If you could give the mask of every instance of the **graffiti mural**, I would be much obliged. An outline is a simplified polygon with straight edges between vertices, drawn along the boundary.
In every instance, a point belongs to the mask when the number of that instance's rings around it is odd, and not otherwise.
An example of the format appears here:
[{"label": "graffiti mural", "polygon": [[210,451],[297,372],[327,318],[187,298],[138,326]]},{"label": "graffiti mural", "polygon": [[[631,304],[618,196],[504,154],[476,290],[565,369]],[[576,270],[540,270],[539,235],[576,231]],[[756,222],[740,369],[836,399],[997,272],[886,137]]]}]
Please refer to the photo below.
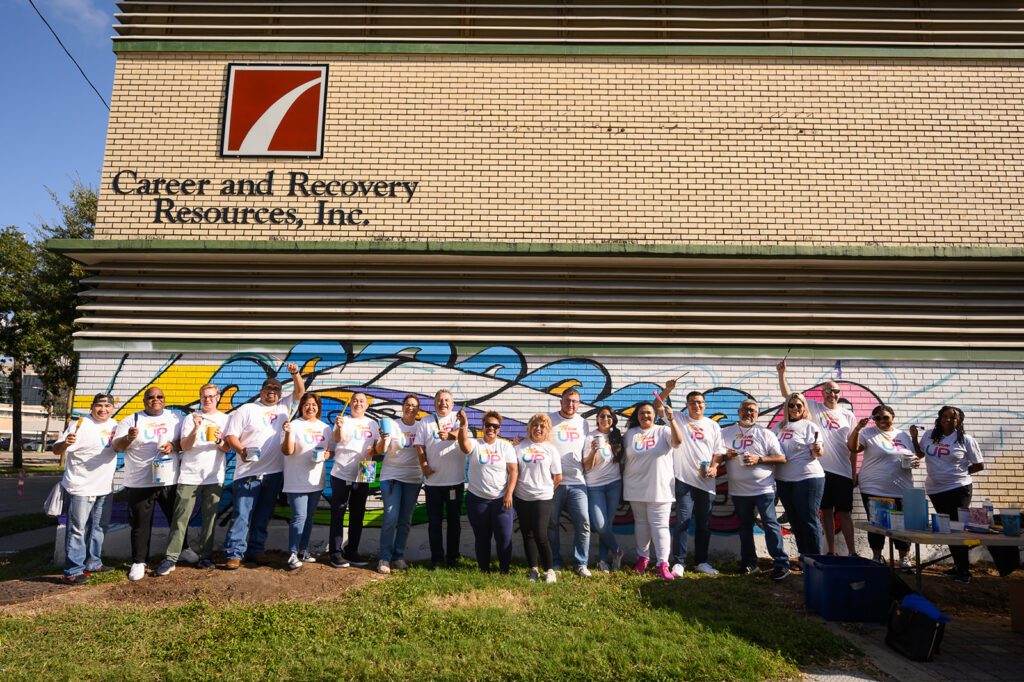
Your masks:
[{"label": "graffiti mural", "polygon": [[[611,406],[620,416],[620,427],[636,402],[646,400],[668,380],[682,376],[673,396],[677,405],[683,405],[687,391],[703,391],[707,402],[707,416],[726,426],[735,422],[740,401],[752,396],[761,402],[761,424],[769,426],[779,419],[780,402],[773,360],[766,358],[701,358],[690,361],[679,357],[529,357],[513,345],[497,345],[462,353],[454,344],[439,342],[371,342],[363,345],[320,341],[299,343],[279,351],[250,351],[228,355],[212,353],[83,353],[75,413],[88,412],[89,396],[100,390],[110,392],[119,400],[118,419],[142,409],[141,396],[149,386],[159,385],[168,397],[168,408],[186,412],[198,409],[198,387],[215,382],[222,390],[220,409],[227,413],[256,398],[263,381],[270,376],[282,380],[287,394],[290,378],[285,366],[295,361],[309,390],[321,395],[325,422],[332,423],[356,390],[370,398],[369,416],[400,418],[402,397],[410,393],[419,397],[423,416],[433,411],[433,393],[442,387],[451,391],[460,410],[465,408],[472,431],[478,434],[483,413],[494,408],[504,415],[503,437],[525,436],[525,425],[533,413],[556,411],[560,394],[571,387],[580,393],[583,414],[590,418],[602,404]],[[960,377],[973,372],[969,363],[957,368],[864,361],[843,366],[840,361],[816,362],[790,361],[789,385],[820,402],[822,382],[835,379],[843,388],[843,402],[859,417],[867,416],[882,401],[895,407],[899,425],[930,425],[939,406],[955,402],[970,414],[985,412],[985,421],[971,429],[990,458],[1008,443],[1020,444],[1024,412],[1018,404],[999,409],[974,403],[974,383]],[[733,534],[737,525],[723,468],[713,514],[713,531]],[[615,520],[617,532],[631,534],[632,517],[624,506]],[[233,470],[233,456],[229,456],[229,481]]]}]

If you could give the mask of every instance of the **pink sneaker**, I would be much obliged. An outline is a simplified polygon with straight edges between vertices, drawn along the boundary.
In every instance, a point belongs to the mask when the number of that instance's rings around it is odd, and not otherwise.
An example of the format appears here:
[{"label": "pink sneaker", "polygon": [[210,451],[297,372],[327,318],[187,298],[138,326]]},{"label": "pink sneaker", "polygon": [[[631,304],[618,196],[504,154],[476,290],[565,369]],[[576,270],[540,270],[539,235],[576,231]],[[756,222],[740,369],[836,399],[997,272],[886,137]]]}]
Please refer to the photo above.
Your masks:
[{"label": "pink sneaker", "polygon": [[672,574],[668,564],[665,562],[660,562],[657,567],[656,572],[659,577],[665,580],[670,581],[675,579],[675,576]]},{"label": "pink sneaker", "polygon": [[634,570],[639,574],[643,574],[647,569],[650,563],[649,558],[645,557],[640,557],[634,566]]}]

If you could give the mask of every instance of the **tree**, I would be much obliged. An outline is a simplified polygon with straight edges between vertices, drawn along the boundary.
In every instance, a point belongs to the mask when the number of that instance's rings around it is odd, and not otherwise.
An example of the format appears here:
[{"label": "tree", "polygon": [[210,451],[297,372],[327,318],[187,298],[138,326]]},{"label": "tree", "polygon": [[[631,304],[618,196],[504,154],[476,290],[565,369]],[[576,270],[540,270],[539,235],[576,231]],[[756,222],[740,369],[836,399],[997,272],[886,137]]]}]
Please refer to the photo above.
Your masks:
[{"label": "tree", "polygon": [[22,416],[21,412],[22,380],[24,369],[29,360],[32,343],[32,331],[37,327],[35,319],[36,312],[29,295],[29,283],[36,269],[38,257],[36,249],[17,228],[8,225],[0,234],[0,317],[0,355],[11,358],[10,375],[12,386],[12,434],[13,466],[19,469],[22,465]]}]

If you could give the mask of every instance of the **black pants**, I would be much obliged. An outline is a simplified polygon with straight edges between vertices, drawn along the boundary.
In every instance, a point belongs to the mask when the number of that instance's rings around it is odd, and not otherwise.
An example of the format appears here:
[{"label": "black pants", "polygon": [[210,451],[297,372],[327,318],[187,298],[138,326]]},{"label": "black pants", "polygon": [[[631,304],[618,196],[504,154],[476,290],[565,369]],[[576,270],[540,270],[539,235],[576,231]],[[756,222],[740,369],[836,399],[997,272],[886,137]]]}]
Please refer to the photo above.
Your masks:
[{"label": "black pants", "polygon": [[515,510],[518,518],[528,563],[531,568],[539,567],[543,572],[552,568],[552,554],[548,538],[548,529],[553,505],[552,500],[535,500],[531,501],[523,500],[514,497],[513,501]]},{"label": "black pants", "polygon": [[[869,545],[873,552],[880,554],[884,548],[885,540],[885,536],[877,533],[868,532],[868,539]],[[910,546],[908,542],[892,538],[891,542],[900,554],[904,554],[908,551]],[[861,493],[862,502],[870,520],[869,497],[885,497],[883,496]],[[902,498],[893,498],[895,501],[895,508],[898,512],[903,510]]]},{"label": "black pants", "polygon": [[[428,516],[428,535],[432,564],[437,565],[444,563],[451,566],[457,563],[460,553],[461,531],[461,513],[464,490],[464,484],[449,486],[424,486],[425,498]],[[444,536],[442,529],[443,517],[447,517],[447,553],[445,549]]]},{"label": "black pants", "polygon": [[[332,476],[330,483],[332,491],[330,499],[331,513],[329,551],[333,559],[343,554],[354,555],[358,553],[358,547],[362,533],[367,500],[369,493],[369,483],[351,483]],[[348,541],[344,544],[344,518],[347,509],[349,516]]]},{"label": "black pants", "polygon": [[[971,502],[973,486],[969,484],[962,487],[930,495],[929,497],[936,513],[947,514],[954,520],[958,519],[958,508],[968,508]],[[949,546],[950,551],[953,558],[956,571],[962,574],[969,574],[970,564],[968,547],[960,546]]]},{"label": "black pants", "polygon": [[168,521],[172,518],[176,499],[176,486],[168,486],[137,488],[127,488],[131,546],[133,563],[147,563],[149,554],[153,517],[154,505],[158,503]]}]

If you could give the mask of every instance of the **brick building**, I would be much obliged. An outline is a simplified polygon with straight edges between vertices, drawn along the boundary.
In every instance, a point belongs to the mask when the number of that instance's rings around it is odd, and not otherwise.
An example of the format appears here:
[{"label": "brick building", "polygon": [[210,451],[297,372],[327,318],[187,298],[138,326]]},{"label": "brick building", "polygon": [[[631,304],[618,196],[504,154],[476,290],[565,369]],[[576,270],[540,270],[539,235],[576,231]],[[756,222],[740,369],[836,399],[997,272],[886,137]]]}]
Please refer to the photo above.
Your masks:
[{"label": "brick building", "polygon": [[[83,297],[78,410],[98,389],[114,392],[123,415],[140,408],[143,389],[157,382],[182,410],[196,406],[198,387],[211,379],[225,388],[223,410],[252,399],[267,374],[287,378],[283,363],[296,359],[331,413],[358,387],[370,393],[374,415],[398,414],[400,396],[450,388],[478,425],[483,410],[497,408],[509,419],[503,436],[519,434],[531,413],[555,408],[560,391],[575,385],[590,411],[604,403],[622,411],[680,374],[677,404],[689,389],[706,390],[710,412],[730,423],[743,396],[761,399],[766,424],[779,407],[774,365],[790,348],[791,384],[817,398],[824,379],[839,378],[858,417],[882,401],[895,407],[898,425],[930,425],[942,404],[961,406],[988,459],[974,496],[1020,506],[1024,484],[1024,275],[1024,190],[1024,51],[1014,3],[985,0],[967,11],[950,2],[626,3],[533,0],[520,4],[456,1],[253,5],[122,2],[114,45],[118,55],[95,241],[52,244],[90,267]],[[270,72],[304,88],[262,142],[240,138],[289,86],[256,82]],[[734,528],[724,479],[715,513],[719,532]],[[284,129],[314,126],[290,139]]]}]

